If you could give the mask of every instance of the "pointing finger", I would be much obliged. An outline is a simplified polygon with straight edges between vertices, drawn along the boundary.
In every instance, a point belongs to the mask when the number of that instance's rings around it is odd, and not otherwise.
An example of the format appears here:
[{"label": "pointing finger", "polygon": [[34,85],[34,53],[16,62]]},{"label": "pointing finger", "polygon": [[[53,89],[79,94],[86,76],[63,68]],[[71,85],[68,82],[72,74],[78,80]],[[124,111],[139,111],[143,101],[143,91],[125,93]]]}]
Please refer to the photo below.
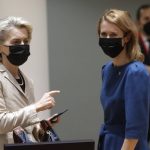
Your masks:
[{"label": "pointing finger", "polygon": [[60,91],[59,90],[56,90],[48,92],[50,96],[54,96],[60,93]]}]

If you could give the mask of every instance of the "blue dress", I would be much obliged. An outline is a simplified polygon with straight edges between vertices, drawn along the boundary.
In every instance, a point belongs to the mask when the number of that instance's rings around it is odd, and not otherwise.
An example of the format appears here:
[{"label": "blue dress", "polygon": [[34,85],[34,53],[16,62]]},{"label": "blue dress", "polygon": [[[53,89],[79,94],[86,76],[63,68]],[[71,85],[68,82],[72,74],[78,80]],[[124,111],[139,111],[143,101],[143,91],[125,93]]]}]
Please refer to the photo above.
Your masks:
[{"label": "blue dress", "polygon": [[98,150],[121,150],[122,145],[125,138],[130,139],[138,139],[138,142],[136,146],[135,150],[149,150],[147,140],[147,136],[149,120],[149,110],[150,94],[149,96],[150,90],[150,79],[149,74],[142,62],[134,61],[119,67],[115,67],[111,61],[102,68],[102,81],[101,100],[102,106],[104,110],[104,123],[101,128],[100,133],[99,139]]}]

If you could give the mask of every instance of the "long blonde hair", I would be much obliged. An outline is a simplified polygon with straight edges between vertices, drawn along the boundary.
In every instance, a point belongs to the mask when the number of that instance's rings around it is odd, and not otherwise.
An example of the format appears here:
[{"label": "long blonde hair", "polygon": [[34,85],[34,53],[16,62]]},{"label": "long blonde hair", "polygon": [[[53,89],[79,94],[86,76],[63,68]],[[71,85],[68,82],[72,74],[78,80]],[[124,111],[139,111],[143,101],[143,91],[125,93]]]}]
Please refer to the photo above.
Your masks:
[{"label": "long blonde hair", "polygon": [[125,36],[129,37],[129,39],[128,44],[127,42],[125,49],[126,47],[127,56],[132,60],[137,60],[142,61],[144,60],[144,56],[141,52],[138,42],[138,31],[136,26],[132,19],[130,13],[126,11],[114,9],[109,9],[111,10],[107,10],[101,18],[99,19],[98,26],[97,31],[98,29],[98,34],[100,37],[101,28],[101,24],[103,20],[105,20],[109,22],[114,24],[123,31],[124,35]]}]

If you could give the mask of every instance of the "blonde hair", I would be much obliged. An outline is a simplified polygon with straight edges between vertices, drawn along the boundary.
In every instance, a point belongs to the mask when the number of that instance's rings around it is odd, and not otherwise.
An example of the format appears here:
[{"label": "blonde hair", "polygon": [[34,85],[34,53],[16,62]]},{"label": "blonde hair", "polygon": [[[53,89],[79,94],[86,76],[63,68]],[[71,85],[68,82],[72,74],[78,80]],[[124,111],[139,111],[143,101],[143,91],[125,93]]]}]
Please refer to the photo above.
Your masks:
[{"label": "blonde hair", "polygon": [[124,35],[125,36],[129,37],[129,40],[127,44],[126,45],[126,50],[128,57],[132,60],[137,60],[142,61],[144,60],[144,56],[141,52],[138,42],[138,31],[136,26],[132,19],[130,13],[126,11],[114,9],[109,9],[111,10],[107,10],[104,14],[99,20],[98,22],[98,26],[97,31],[99,36],[100,36],[101,28],[101,23],[105,20],[109,22],[114,24],[123,31]]},{"label": "blonde hair", "polygon": [[6,39],[8,34],[9,34],[9,32],[13,27],[18,28],[24,28],[26,29],[28,33],[28,38],[30,42],[31,38],[32,32],[32,27],[30,23],[22,18],[22,17],[9,16],[9,17],[1,19],[0,20],[0,44],[3,44],[4,43]]}]

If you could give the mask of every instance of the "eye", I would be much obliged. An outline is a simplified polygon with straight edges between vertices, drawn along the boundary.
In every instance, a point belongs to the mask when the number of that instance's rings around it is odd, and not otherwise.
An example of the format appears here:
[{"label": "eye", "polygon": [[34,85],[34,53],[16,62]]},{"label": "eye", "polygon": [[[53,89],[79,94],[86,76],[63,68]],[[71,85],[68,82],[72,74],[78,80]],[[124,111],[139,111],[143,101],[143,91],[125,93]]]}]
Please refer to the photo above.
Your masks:
[{"label": "eye", "polygon": [[148,22],[149,20],[150,22],[150,17],[148,16],[147,16],[143,19]]},{"label": "eye", "polygon": [[119,36],[115,33],[111,33],[110,36],[111,38],[115,38]]},{"label": "eye", "polygon": [[12,46],[13,45],[17,45],[21,44],[21,40],[19,39],[15,39],[11,41]]},{"label": "eye", "polygon": [[100,37],[105,38],[107,37],[107,33],[105,32],[101,32],[100,35]]},{"label": "eye", "polygon": [[29,44],[29,40],[27,39],[26,38],[23,42],[25,43],[23,44]]},{"label": "eye", "polygon": [[113,33],[109,33],[109,34],[105,32],[101,32],[100,37],[105,38],[114,38],[118,37],[117,33],[111,32]]},{"label": "eye", "polygon": [[29,44],[29,40],[27,39],[22,39],[24,40],[18,39],[13,39],[11,42],[12,45],[16,45],[25,44]]}]

